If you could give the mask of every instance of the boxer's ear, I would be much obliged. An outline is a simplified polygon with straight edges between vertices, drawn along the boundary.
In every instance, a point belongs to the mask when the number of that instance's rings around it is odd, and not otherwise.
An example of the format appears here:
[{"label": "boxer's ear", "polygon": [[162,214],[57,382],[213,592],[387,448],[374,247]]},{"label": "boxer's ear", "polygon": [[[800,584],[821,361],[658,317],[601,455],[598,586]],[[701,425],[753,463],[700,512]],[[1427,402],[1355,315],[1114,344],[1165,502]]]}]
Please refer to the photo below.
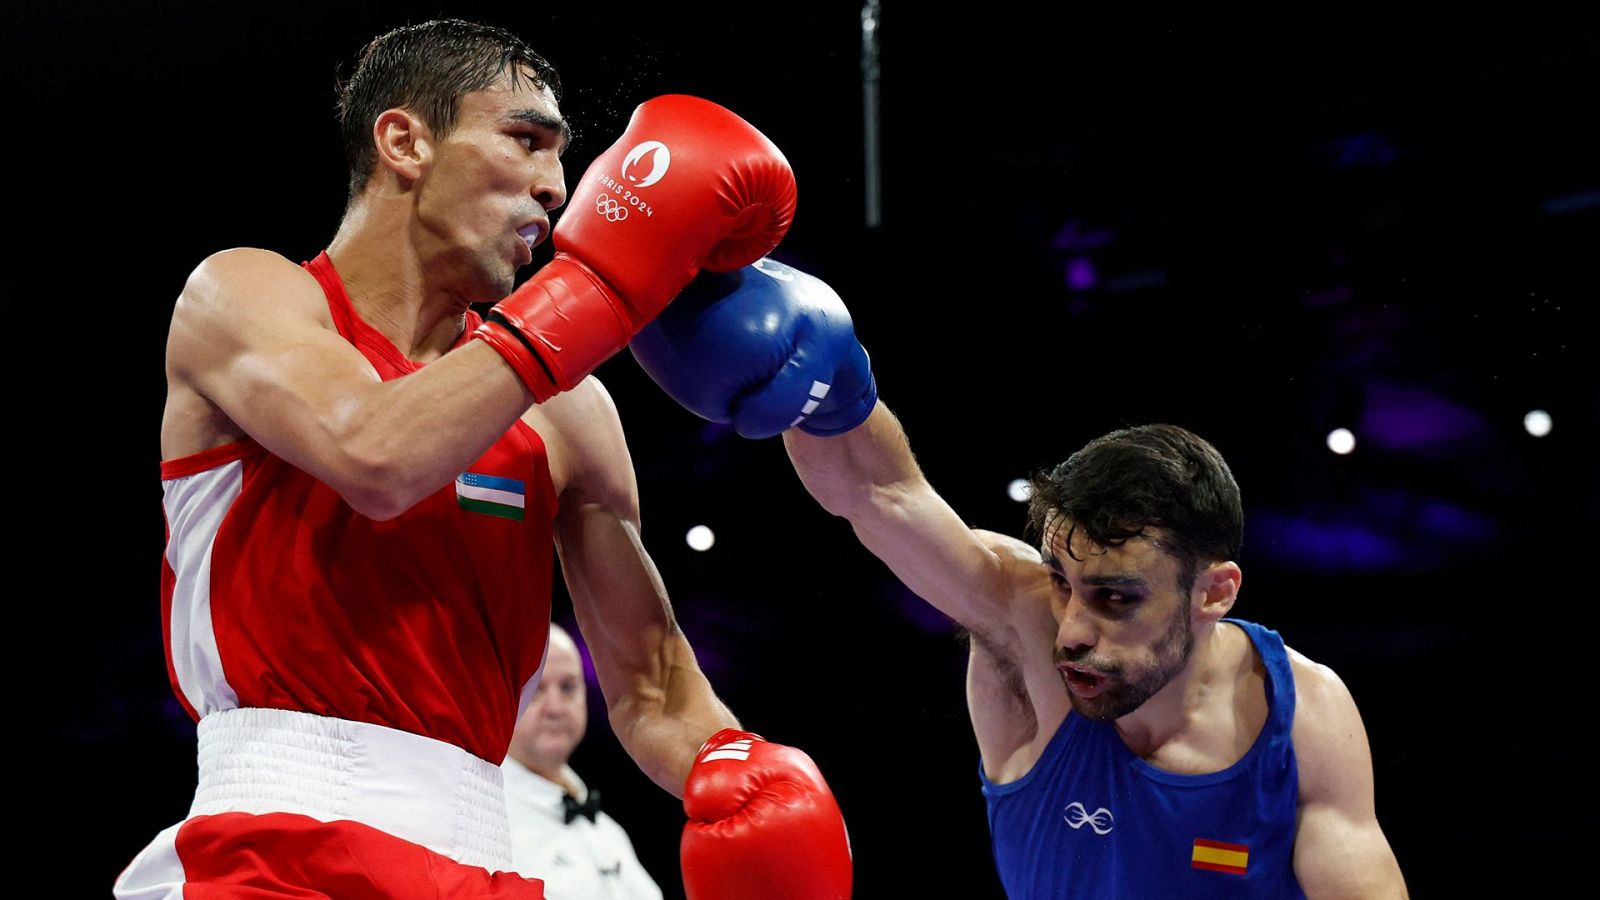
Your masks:
[{"label": "boxer's ear", "polygon": [[421,118],[409,110],[401,108],[391,108],[380,114],[374,122],[373,133],[378,166],[388,170],[407,183],[416,181],[427,171],[433,160],[433,137],[431,130]]},{"label": "boxer's ear", "polygon": [[1231,608],[1236,600],[1242,581],[1242,571],[1238,565],[1231,561],[1213,563],[1203,568],[1197,575],[1190,591],[1191,605],[1194,612],[1209,620],[1220,620]]}]

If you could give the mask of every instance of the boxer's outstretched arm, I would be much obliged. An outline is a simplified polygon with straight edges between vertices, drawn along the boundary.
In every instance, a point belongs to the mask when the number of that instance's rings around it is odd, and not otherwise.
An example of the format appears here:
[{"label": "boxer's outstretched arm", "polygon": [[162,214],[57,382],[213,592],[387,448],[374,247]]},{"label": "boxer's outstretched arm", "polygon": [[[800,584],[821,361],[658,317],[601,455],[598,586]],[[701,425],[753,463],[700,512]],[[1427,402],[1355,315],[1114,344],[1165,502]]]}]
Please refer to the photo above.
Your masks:
[{"label": "boxer's outstretched arm", "polygon": [[986,771],[995,781],[1010,781],[1029,770],[1066,711],[1066,697],[1052,663],[1051,640],[1055,631],[1049,608],[1050,583],[1037,550],[1010,536],[969,528],[934,490],[915,462],[903,429],[888,408],[880,402],[862,425],[837,436],[817,437],[792,428],[784,433],[785,446],[804,485],[826,510],[849,520],[861,542],[919,595],[969,631],[971,643],[967,689],[969,710]]},{"label": "boxer's outstretched arm", "polygon": [[[1021,562],[1025,558],[1039,559],[1036,553],[1018,541],[995,535],[982,535],[970,528],[932,488],[917,464],[898,420],[881,401],[862,425],[837,436],[817,437],[792,428],[784,433],[784,442],[796,471],[809,492],[829,512],[847,519],[864,545],[879,558],[912,590],[959,624],[975,632],[990,631],[1009,618],[1019,569],[1038,568]],[[1018,553],[1000,552],[995,543],[1016,543]]]},{"label": "boxer's outstretched arm", "polygon": [[1361,717],[1349,690],[1332,670],[1314,663],[1297,653],[1291,653],[1297,700],[1292,735],[1299,776],[1299,810],[1293,864],[1297,880],[1308,898],[1403,898],[1408,896],[1401,870],[1375,815],[1374,782],[1370,749]]},{"label": "boxer's outstretched arm", "polygon": [[740,434],[754,437],[784,432],[786,448],[805,487],[828,511],[848,519],[860,540],[917,593],[972,634],[968,695],[974,729],[990,776],[1007,780],[1037,760],[1040,738],[1064,717],[1068,701],[1052,661],[1051,585],[1037,550],[1011,537],[970,529],[932,488],[917,465],[897,419],[877,401],[876,381],[842,299],[822,280],[770,259],[735,273],[703,276],[631,344],[642,366],[670,395],[703,418],[732,423]]},{"label": "boxer's outstretched arm", "polygon": [[553,474],[563,486],[556,526],[556,543],[578,624],[593,660],[614,732],[641,769],[662,787],[680,799],[697,751],[711,734],[740,724],[720,701],[699,668],[692,649],[677,625],[662,580],[641,542],[637,484],[621,425],[610,397],[592,377],[572,391],[539,406],[540,431],[552,447]]},{"label": "boxer's outstretched arm", "polygon": [[532,404],[532,396],[497,352],[475,340],[413,374],[384,383],[360,352],[334,330],[323,292],[312,275],[278,254],[263,250],[243,249],[216,254],[203,262],[188,279],[174,311],[167,351],[169,390],[195,391],[237,427],[275,454],[334,488],[358,512],[378,519],[394,517],[465,470]]}]

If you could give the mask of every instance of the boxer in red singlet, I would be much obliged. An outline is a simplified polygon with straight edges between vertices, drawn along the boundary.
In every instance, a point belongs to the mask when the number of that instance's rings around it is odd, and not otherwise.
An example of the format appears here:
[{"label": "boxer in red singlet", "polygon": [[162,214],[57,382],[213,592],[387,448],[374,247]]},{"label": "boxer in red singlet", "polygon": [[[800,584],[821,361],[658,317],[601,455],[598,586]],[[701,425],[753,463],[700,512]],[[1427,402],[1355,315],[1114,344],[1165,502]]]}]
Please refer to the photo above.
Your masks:
[{"label": "boxer in red singlet", "polygon": [[[637,488],[622,428],[607,392],[588,373],[656,314],[700,268],[742,266],[774,246],[793,216],[794,180],[777,148],[732,113],[692,97],[662,97],[642,105],[624,136],[575,184],[554,260],[513,293],[513,274],[551,232],[551,213],[568,200],[561,157],[568,140],[555,70],[516,37],[494,28],[449,20],[402,28],[374,40],[341,90],[340,113],[351,178],[347,212],[327,250],[300,266],[269,250],[235,249],[206,258],[189,278],[174,310],[167,355],[168,394],[161,434],[168,540],[161,591],[169,673],[179,699],[199,724],[199,786],[188,819],[161,833],[117,879],[118,897],[541,897],[538,873],[512,873],[500,769],[515,721],[533,694],[546,646],[554,544],[620,741],[647,774],[687,803],[684,874],[693,896],[847,896],[849,852],[835,802],[806,756],[742,731],[700,672],[640,538]],[[247,166],[272,159],[272,120],[240,112],[240,194],[250,190]],[[483,322],[468,305],[500,301]],[[760,788],[785,784],[780,800]]]}]

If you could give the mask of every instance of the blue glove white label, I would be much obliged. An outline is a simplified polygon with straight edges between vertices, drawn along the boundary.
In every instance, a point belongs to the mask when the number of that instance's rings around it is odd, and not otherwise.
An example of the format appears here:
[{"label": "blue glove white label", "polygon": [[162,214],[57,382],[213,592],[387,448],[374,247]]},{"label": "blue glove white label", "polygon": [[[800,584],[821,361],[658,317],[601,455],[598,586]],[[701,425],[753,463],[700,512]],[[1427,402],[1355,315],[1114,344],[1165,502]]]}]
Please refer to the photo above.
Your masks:
[{"label": "blue glove white label", "polygon": [[831,388],[830,384],[819,381],[813,381],[809,394],[811,399],[807,400],[802,409],[801,414],[790,423],[789,427],[793,427],[803,421],[820,405],[820,401],[824,399]]}]

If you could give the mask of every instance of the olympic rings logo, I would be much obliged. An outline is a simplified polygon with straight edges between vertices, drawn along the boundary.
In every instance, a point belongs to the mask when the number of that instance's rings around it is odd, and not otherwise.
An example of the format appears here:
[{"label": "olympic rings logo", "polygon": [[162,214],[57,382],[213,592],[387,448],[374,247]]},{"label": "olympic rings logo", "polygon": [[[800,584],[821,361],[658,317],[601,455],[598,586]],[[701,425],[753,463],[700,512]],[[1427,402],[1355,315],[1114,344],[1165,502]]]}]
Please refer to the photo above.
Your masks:
[{"label": "olympic rings logo", "polygon": [[629,214],[629,210],[607,194],[600,194],[596,200],[596,212],[604,217],[608,222],[618,222],[626,219]]}]

